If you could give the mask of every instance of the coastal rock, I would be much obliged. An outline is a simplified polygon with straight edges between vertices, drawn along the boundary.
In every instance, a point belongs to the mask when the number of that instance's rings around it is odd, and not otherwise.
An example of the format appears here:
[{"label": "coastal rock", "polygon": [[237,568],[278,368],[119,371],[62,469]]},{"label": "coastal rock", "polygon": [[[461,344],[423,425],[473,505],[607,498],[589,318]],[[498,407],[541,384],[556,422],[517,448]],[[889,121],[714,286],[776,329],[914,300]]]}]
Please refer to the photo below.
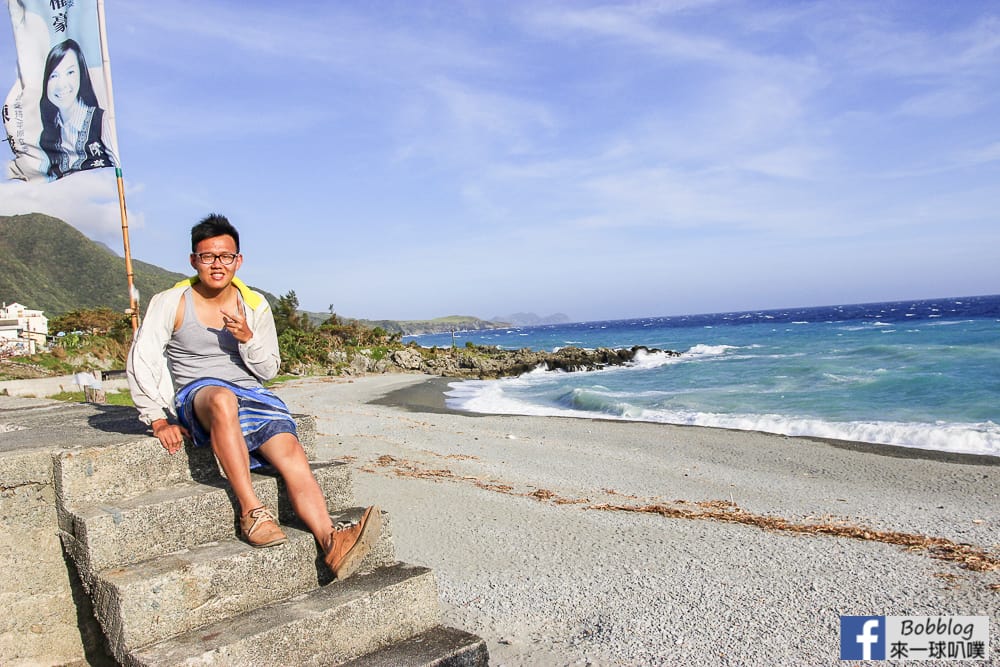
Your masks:
[{"label": "coastal rock", "polygon": [[348,357],[346,351],[339,349],[331,350],[327,355],[327,359],[328,363],[335,366],[339,364],[347,363]]},{"label": "coastal rock", "polygon": [[352,375],[361,375],[367,372],[372,364],[372,358],[366,354],[369,351],[365,350],[366,351],[361,351],[352,358],[348,367]]},{"label": "coastal rock", "polygon": [[597,370],[610,366],[619,366],[633,363],[639,355],[655,355],[680,356],[678,352],[645,347],[588,349],[569,347],[550,352],[536,351],[526,348],[511,350],[483,346],[467,345],[461,348],[423,348],[413,342],[388,354],[382,350],[360,349],[349,352],[343,349],[332,350],[326,356],[325,364],[292,364],[286,370],[295,375],[321,374],[357,377],[373,373],[402,372],[418,372],[445,377],[468,379],[494,379],[519,376],[537,369],[549,371],[579,372]]},{"label": "coastal rock", "polygon": [[540,352],[525,348],[513,351],[481,346],[467,346],[463,348],[417,348],[413,346],[393,353],[389,358],[400,370],[417,371],[436,375],[469,379],[493,379],[505,377],[515,377],[539,368],[569,372],[588,371],[631,363],[640,354],[661,354],[671,356],[680,356],[677,352],[637,346],[628,349],[620,348],[609,348],[587,349],[568,347],[552,352]]},{"label": "coastal rock", "polygon": [[423,357],[418,351],[411,348],[405,348],[400,350],[394,351],[391,355],[392,362],[404,370],[419,370],[424,361]]}]

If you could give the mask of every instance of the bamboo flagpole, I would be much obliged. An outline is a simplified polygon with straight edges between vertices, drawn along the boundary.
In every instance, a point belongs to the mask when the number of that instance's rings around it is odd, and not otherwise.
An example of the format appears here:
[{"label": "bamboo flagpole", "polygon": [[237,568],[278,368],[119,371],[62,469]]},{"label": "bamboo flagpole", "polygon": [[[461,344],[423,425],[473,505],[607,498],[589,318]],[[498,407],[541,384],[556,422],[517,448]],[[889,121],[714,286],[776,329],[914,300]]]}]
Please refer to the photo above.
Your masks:
[{"label": "bamboo flagpole", "polygon": [[133,332],[137,330],[139,323],[138,295],[134,283],[134,275],[131,257],[129,234],[122,168],[122,158],[118,142],[115,110],[106,27],[104,7],[104,0],[97,0],[97,5],[103,70],[107,88],[107,109],[110,125],[114,134],[114,142],[118,159],[118,164],[115,168],[122,231],[124,255],[129,298],[129,308],[127,312],[130,316]]}]

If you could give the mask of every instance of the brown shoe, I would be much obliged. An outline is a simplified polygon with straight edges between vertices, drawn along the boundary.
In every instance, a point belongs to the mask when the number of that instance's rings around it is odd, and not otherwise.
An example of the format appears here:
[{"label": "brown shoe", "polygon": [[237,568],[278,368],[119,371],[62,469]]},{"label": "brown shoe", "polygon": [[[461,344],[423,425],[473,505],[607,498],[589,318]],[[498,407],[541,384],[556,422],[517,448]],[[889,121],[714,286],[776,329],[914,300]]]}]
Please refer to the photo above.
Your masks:
[{"label": "brown shoe", "polygon": [[381,533],[382,523],[381,512],[377,506],[371,506],[366,509],[358,522],[338,522],[324,546],[326,563],[338,580],[343,580],[355,573],[363,560],[377,541]]},{"label": "brown shoe", "polygon": [[262,506],[252,510],[240,519],[241,530],[244,538],[250,545],[261,548],[275,546],[286,543],[287,538],[278,525],[276,516],[266,507]]}]

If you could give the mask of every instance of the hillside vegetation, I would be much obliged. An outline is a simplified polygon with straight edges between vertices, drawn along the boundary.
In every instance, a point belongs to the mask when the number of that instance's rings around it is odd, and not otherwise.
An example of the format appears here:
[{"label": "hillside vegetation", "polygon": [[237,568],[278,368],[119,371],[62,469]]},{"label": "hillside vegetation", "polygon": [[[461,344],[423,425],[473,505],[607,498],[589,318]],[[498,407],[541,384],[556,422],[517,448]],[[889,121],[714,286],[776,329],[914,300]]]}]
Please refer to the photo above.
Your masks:
[{"label": "hillside vegetation", "polygon": [[[502,328],[509,326],[508,322],[483,320],[472,316],[462,316],[457,315],[436,318],[427,320],[381,320],[357,319],[341,317],[341,320],[372,329],[379,328],[391,333],[395,333],[403,335],[415,335]],[[333,313],[322,313],[301,311],[313,325],[319,325],[328,320]]]},{"label": "hillside vegetation", "polygon": [[[0,299],[9,302],[18,302],[30,308],[42,310],[50,317],[83,308],[108,307],[121,312],[129,306],[124,260],[105,246],[91,240],[62,220],[42,214],[0,216]],[[185,276],[133,258],[134,282],[143,300],[173,284]]]}]

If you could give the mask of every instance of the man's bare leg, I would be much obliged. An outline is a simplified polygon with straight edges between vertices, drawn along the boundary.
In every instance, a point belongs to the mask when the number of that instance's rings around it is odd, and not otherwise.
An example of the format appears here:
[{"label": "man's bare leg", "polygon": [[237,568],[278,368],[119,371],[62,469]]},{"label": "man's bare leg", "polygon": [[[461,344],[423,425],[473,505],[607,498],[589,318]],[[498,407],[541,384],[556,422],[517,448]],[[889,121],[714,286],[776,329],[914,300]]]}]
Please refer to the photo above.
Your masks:
[{"label": "man's bare leg", "polygon": [[305,524],[321,545],[325,547],[330,535],[333,531],[333,526],[322,491],[312,472],[304,450],[296,437],[289,433],[281,433],[271,438],[260,447],[258,451],[265,456],[272,466],[278,470],[285,482],[289,498],[296,514]]},{"label": "man's bare leg", "polygon": [[233,392],[227,388],[215,386],[207,386],[197,391],[194,400],[194,408],[196,416],[201,424],[210,434],[212,448],[237,499],[242,517],[252,510],[262,506],[251,482],[248,453],[245,440],[240,429],[237,398]]},{"label": "man's bare leg", "polygon": [[280,434],[268,440],[259,450],[279,472],[284,479],[295,512],[307,526],[325,553],[324,561],[340,581],[352,575],[360,566],[377,541],[381,532],[382,521],[379,507],[368,507],[357,523],[334,527],[331,520],[322,491],[310,467],[304,451],[298,440],[290,434]]}]

